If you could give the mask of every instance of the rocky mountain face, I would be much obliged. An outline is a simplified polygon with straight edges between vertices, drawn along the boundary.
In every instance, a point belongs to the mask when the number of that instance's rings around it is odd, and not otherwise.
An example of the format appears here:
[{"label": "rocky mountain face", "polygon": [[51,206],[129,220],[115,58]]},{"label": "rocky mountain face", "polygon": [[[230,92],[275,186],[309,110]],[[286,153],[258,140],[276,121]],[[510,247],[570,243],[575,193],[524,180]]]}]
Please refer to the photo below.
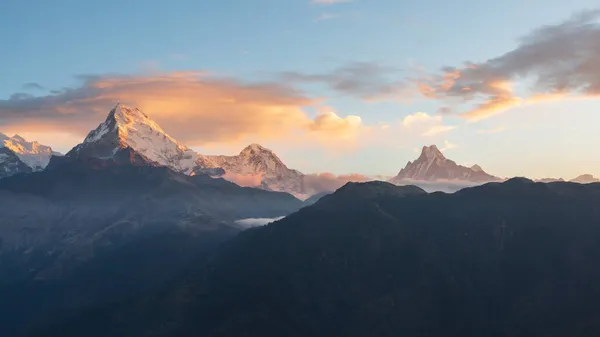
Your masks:
[{"label": "rocky mountain face", "polygon": [[350,184],[314,204],[268,226],[243,232],[219,250],[211,262],[188,271],[162,291],[141,295],[137,298],[79,313],[74,317],[48,329],[40,329],[38,336],[141,336],[341,336],[506,337],[549,336],[564,337],[577,336],[599,336],[600,269],[594,267],[600,256],[600,214],[597,206],[600,201],[600,184],[543,183],[518,178],[461,190],[453,194],[428,194],[413,186],[396,187],[385,183]]},{"label": "rocky mountain face", "polygon": [[447,159],[435,145],[427,147],[423,147],[421,154],[417,160],[409,163],[400,171],[398,175],[389,181],[393,183],[399,183],[407,181],[444,181],[452,180],[476,183],[481,183],[501,180],[485,172],[480,166],[476,165],[469,167],[458,165],[454,161]]},{"label": "rocky mountain face", "polygon": [[270,150],[263,147],[257,144],[251,144],[240,152],[238,156],[200,156],[198,163],[200,167],[216,169],[220,168],[224,170],[224,177],[233,180],[246,180],[251,185],[267,190],[285,192],[292,194],[300,198],[304,199],[308,197],[304,192],[303,184],[304,174],[298,171],[290,169]]},{"label": "rocky mountain face", "polygon": [[0,147],[0,179],[8,177],[20,173],[29,173],[33,171],[32,168],[25,164],[13,151],[6,147]]},{"label": "rocky mountain face", "polygon": [[243,184],[273,191],[287,192],[301,198],[305,198],[303,190],[303,174],[297,171],[289,169],[273,152],[257,144],[250,145],[237,156],[208,156],[199,154],[190,149],[167,134],[159,125],[138,109],[118,104],[109,114],[106,120],[88,135],[85,140],[66,155],[66,159],[116,161],[135,162],[141,165],[162,166],[168,167],[175,171],[189,175],[206,174],[213,176],[220,176],[235,182],[243,180],[253,180],[252,184]]}]

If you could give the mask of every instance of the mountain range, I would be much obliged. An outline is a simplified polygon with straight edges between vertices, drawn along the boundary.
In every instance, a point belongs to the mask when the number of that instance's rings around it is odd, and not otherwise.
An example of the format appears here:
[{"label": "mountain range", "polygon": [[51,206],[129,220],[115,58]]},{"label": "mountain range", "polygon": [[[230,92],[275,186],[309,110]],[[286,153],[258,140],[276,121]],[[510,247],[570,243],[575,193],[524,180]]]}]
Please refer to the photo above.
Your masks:
[{"label": "mountain range", "polygon": [[[288,168],[274,152],[258,144],[252,144],[243,149],[238,155],[231,156],[215,155],[204,155],[196,152],[169,135],[154,121],[139,109],[117,104],[109,113],[105,121],[89,133],[82,143],[76,146],[64,156],[37,142],[29,142],[17,135],[10,137],[0,134],[0,140],[4,149],[0,161],[0,178],[16,174],[42,170],[48,165],[54,166],[66,161],[93,162],[97,165],[128,162],[140,166],[165,166],[175,171],[188,175],[206,175],[223,178],[243,186],[254,187],[270,191],[287,192],[304,201],[314,194],[330,193],[334,190],[317,190],[310,188],[307,179],[312,178],[299,171]],[[467,168],[447,158],[435,145],[423,147],[420,156],[414,161],[410,161],[390,182],[397,185],[417,185],[429,192],[437,191],[454,192],[463,188],[504,179],[486,173],[478,164]],[[594,176],[582,175],[571,182],[587,183],[599,181]],[[554,179],[540,179],[545,182],[558,181]]]},{"label": "mountain range", "polygon": [[[384,182],[350,183],[312,205],[267,226],[243,231],[215,250],[210,259],[198,260],[162,288],[126,297],[116,302],[102,303],[50,324],[34,327],[31,336],[116,336],[211,336],[339,336],[508,337],[547,336],[564,337],[571,336],[590,337],[599,335],[600,271],[595,266],[600,256],[600,214],[596,211],[600,196],[600,184],[538,183],[522,178],[464,189],[453,194],[429,193],[415,186],[397,186]],[[91,270],[111,271],[109,261],[97,261]],[[118,260],[130,259],[131,253],[121,251]]]},{"label": "mountain range", "polygon": [[[242,150],[238,156],[209,156],[200,154],[190,149],[166,133],[159,125],[138,109],[118,104],[109,114],[106,120],[102,123],[86,137],[84,141],[66,154],[64,160],[83,160],[126,161],[135,162],[139,165],[165,166],[175,171],[189,175],[200,174],[208,174],[215,177],[222,176],[235,182],[252,181],[251,186],[273,191],[287,192],[302,198],[309,197],[304,194],[302,180],[304,175],[297,171],[287,168],[279,158],[271,151],[257,144],[253,144]],[[121,155],[124,151],[129,154]]]}]

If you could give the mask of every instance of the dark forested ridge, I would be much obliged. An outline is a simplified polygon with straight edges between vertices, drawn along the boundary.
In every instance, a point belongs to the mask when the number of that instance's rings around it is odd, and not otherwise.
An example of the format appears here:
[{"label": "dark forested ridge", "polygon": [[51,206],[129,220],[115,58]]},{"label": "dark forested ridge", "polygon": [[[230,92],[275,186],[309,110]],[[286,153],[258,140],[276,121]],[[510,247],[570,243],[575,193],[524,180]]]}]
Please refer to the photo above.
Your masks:
[{"label": "dark forested ridge", "polygon": [[243,232],[223,247],[213,259],[181,275],[162,290],[94,309],[38,329],[37,336],[455,336],[512,336],[588,337],[600,335],[600,219],[600,184],[583,185],[568,183],[534,183],[525,179],[513,179],[503,183],[493,183],[450,194],[439,193],[427,194],[415,187],[397,187],[384,183],[349,184],[313,205],[271,225]]},{"label": "dark forested ridge", "polygon": [[139,295],[163,287],[185,270],[197,268],[213,250],[240,230],[233,221],[242,218],[284,216],[299,209],[304,203],[286,193],[279,193],[241,187],[222,179],[213,179],[207,176],[187,176],[163,167],[139,166],[129,164],[64,161],[41,172],[17,175],[0,180],[0,336],[18,336],[35,326],[62,320],[71,315],[92,308]]}]

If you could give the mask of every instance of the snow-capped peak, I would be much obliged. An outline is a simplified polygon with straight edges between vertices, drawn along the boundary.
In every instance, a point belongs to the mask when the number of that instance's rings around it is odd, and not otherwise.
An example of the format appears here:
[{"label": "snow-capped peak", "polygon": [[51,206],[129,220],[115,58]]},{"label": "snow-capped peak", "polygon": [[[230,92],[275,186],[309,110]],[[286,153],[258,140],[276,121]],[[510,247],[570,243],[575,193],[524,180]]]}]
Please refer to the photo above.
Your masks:
[{"label": "snow-capped peak", "polygon": [[281,160],[277,156],[274,152],[258,144],[251,144],[242,150],[238,156],[245,160],[250,160],[253,158],[264,162],[268,161],[272,161],[276,164],[285,166]]},{"label": "snow-capped peak", "polygon": [[247,186],[260,187],[264,189],[291,193],[300,198],[307,198],[304,194],[303,181],[304,175],[296,170],[289,169],[281,160],[277,155],[270,150],[258,144],[252,144],[244,148],[237,156],[200,156],[199,163],[202,167],[209,168],[220,168],[224,170],[225,174],[225,178]]},{"label": "snow-capped peak", "polygon": [[189,174],[193,171],[198,154],[188,148],[170,136],[155,122],[139,109],[128,107],[122,104],[117,104],[109,113],[107,119],[94,130],[90,132],[82,144],[78,145],[69,155],[110,159],[120,150],[130,148],[150,161],[157,164],[169,167],[177,171]]},{"label": "snow-capped peak", "polygon": [[9,149],[18,156],[20,160],[30,167],[35,170],[41,170],[45,168],[49,162],[52,155],[56,153],[48,146],[43,145],[36,141],[29,142],[19,135],[15,135],[12,137],[8,137],[4,134],[0,134],[0,147],[5,147]]}]

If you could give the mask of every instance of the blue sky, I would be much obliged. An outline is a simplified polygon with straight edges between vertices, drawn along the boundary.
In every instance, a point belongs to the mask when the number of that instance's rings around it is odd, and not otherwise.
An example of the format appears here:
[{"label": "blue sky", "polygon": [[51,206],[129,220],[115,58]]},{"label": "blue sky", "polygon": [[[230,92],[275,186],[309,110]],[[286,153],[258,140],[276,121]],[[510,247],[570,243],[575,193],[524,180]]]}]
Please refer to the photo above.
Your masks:
[{"label": "blue sky", "polygon": [[[437,118],[439,109],[448,105],[447,96],[430,99],[404,91],[376,101],[334,88],[321,80],[288,81],[280,75],[287,71],[307,75],[324,75],[360,62],[378,65],[385,68],[381,75],[387,83],[406,83],[425,74],[433,76],[446,66],[462,67],[465,61],[480,63],[499,57],[519,47],[519,38],[543,26],[564,22],[574,13],[597,6],[597,1],[585,0],[440,1],[357,0],[331,4],[319,4],[306,0],[138,1],[36,1],[4,0],[0,5],[0,37],[5,47],[0,54],[0,109],[17,92],[50,97],[61,93],[51,91],[82,86],[82,76],[139,76],[145,78],[177,72],[203,71],[214,77],[230,79],[241,86],[268,82],[291,86],[303,96],[321,102],[301,107],[309,119],[314,119],[327,108],[333,110],[338,117],[359,116],[364,127],[371,130],[359,133],[351,139],[331,133],[331,141],[292,141],[285,137],[264,137],[268,131],[255,135],[247,131],[235,139],[219,136],[217,141],[203,142],[201,134],[195,136],[191,146],[205,152],[234,152],[246,141],[259,141],[274,149],[289,166],[308,172],[357,173],[391,175],[417,156],[413,149],[433,143],[446,148],[446,155],[460,163],[478,164],[491,173],[502,176],[525,175],[537,177],[562,176],[569,178],[584,173],[600,174],[600,160],[591,155],[600,144],[597,130],[599,101],[586,92],[584,100],[564,100],[518,106],[481,121],[465,121],[460,111]],[[0,132],[16,132],[37,138],[64,152],[85,132],[52,126],[47,128],[39,126],[47,120],[20,122],[14,117],[4,119],[0,110]],[[432,136],[403,126],[403,119],[418,112],[425,112],[432,119],[422,122],[456,127]],[[76,125],[90,130],[102,121],[95,116]],[[173,126],[166,131],[178,137],[178,128]],[[519,77],[514,84],[525,83],[527,79]],[[26,83],[36,83],[43,87],[36,89]],[[463,109],[468,109],[477,103],[469,102]],[[389,124],[379,132],[372,130]]]}]

